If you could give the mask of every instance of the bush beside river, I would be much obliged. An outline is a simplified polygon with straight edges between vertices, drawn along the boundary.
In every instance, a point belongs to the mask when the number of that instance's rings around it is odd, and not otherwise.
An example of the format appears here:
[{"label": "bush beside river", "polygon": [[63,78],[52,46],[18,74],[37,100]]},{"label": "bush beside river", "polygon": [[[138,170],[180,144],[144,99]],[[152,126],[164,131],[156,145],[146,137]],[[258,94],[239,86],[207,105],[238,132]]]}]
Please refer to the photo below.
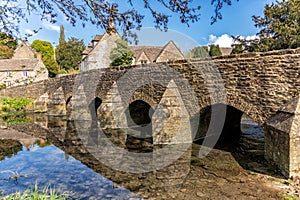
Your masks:
[{"label": "bush beside river", "polygon": [[23,98],[0,97],[0,125],[3,124],[14,124],[31,122],[31,119],[26,117],[25,115],[27,111],[33,110],[33,101],[29,99]]}]

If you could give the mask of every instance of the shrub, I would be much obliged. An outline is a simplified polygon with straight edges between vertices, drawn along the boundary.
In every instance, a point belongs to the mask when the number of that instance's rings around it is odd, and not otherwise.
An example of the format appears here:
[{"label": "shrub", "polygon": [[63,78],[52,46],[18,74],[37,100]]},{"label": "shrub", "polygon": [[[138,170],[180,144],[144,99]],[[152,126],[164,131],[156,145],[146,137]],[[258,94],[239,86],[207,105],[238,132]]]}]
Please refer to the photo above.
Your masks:
[{"label": "shrub", "polygon": [[32,101],[28,99],[24,98],[16,98],[2,97],[0,100],[1,105],[3,113],[4,112],[21,111],[25,111],[25,107],[32,104]]}]

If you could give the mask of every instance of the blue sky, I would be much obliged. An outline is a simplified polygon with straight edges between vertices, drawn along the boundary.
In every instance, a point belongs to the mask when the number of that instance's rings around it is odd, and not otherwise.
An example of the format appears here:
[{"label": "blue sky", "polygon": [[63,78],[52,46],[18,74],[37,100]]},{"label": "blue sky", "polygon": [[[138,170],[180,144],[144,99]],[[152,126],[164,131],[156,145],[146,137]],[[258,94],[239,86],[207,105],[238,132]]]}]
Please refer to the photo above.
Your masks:
[{"label": "blue sky", "polygon": [[[237,2],[233,0],[232,6],[226,6],[221,9],[223,19],[210,26],[210,18],[213,14],[213,8],[210,4],[211,0],[194,0],[194,4],[200,2],[201,8],[201,16],[199,21],[188,26],[179,22],[179,18],[174,13],[169,22],[169,32],[165,33],[154,29],[153,19],[149,15],[143,8],[136,5],[138,9],[146,16],[143,22],[143,26],[142,31],[138,33],[140,42],[139,45],[163,45],[172,38],[184,51],[186,51],[197,45],[218,44],[225,47],[230,45],[232,41],[230,38],[231,34],[235,36],[240,35],[244,37],[253,37],[259,31],[254,26],[251,16],[254,15],[258,15],[262,16],[265,4],[275,1],[273,0],[241,0]],[[29,43],[36,39],[51,41],[55,47],[58,43],[59,35],[59,26],[64,24],[66,38],[75,37],[83,39],[86,45],[96,34],[103,34],[104,30],[99,29],[93,25],[87,25],[84,29],[79,22],[76,28],[67,23],[63,15],[59,14],[58,23],[52,24],[48,22],[43,22],[39,20],[39,17],[32,15],[29,18],[29,23],[20,23],[21,36],[26,33],[30,33],[34,29],[42,28],[39,33],[29,38]],[[121,3],[121,6],[126,7],[125,3]],[[123,0],[122,2],[127,2]]]}]

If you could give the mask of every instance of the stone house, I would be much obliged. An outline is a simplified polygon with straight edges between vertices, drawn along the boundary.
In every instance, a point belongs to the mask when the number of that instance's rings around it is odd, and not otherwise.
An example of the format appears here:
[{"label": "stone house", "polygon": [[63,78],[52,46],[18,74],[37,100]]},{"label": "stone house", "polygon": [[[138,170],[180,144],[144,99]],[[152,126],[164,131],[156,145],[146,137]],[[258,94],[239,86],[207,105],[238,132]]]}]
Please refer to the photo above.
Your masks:
[{"label": "stone house", "polygon": [[[111,65],[110,52],[117,46],[115,41],[121,38],[117,31],[113,27],[104,33],[104,35],[96,35],[93,40],[89,44],[82,54],[82,60],[80,64],[80,70],[83,71],[100,68],[105,68]],[[165,62],[174,60],[185,59],[183,54],[173,41],[169,41],[165,46],[130,46],[134,54],[132,65],[147,63],[160,62]]]},{"label": "stone house", "polygon": [[184,55],[178,47],[173,41],[169,41],[165,46],[131,46],[132,50],[134,54],[133,64],[142,64],[147,63],[162,62],[166,62],[170,61],[177,60],[185,59]]},{"label": "stone house", "polygon": [[46,79],[48,78],[48,71],[41,59],[41,54],[36,52],[29,46],[23,41],[17,48],[14,53],[14,56],[10,59],[0,59],[0,85],[7,87],[22,85]]},{"label": "stone house", "polygon": [[79,67],[80,71],[85,71],[100,68],[105,68],[109,66],[111,62],[110,58],[110,54],[111,50],[115,48],[117,46],[115,42],[116,40],[121,39],[120,35],[118,33],[115,29],[109,29],[102,35],[96,35],[89,45],[88,46],[82,53],[82,60]]}]

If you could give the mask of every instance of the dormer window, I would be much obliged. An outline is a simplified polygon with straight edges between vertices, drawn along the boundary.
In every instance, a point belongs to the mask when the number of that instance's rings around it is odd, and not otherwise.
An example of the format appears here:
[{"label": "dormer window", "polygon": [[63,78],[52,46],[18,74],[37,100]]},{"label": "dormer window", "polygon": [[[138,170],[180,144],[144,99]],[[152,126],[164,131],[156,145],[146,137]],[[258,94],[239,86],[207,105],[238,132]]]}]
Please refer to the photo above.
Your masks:
[{"label": "dormer window", "polygon": [[27,77],[28,76],[27,71],[25,71],[21,72],[23,73],[23,77]]}]

